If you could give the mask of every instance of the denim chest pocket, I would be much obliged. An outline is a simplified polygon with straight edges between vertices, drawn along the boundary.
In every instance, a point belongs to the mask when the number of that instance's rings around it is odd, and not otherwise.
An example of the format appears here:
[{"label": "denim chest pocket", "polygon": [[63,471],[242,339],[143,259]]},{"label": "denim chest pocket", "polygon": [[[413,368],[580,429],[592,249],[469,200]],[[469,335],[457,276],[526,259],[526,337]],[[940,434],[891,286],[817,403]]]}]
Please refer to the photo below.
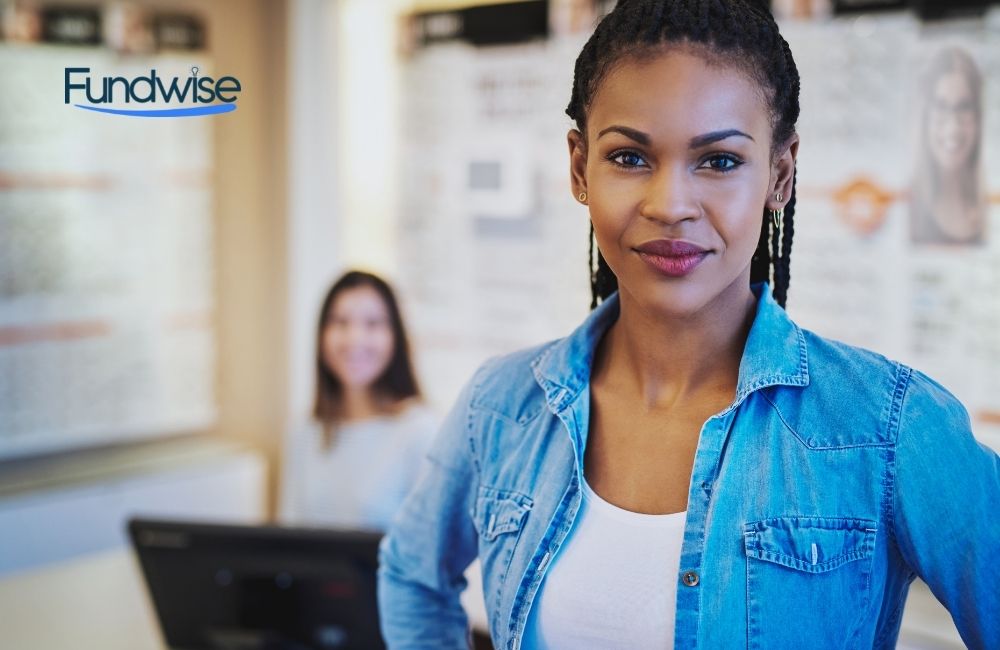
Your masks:
[{"label": "denim chest pocket", "polygon": [[788,516],[767,519],[746,524],[744,528],[744,544],[747,566],[747,598],[748,648],[810,647],[815,648],[854,648],[853,634],[864,615],[870,599],[870,584],[877,529],[875,521],[857,518]]},{"label": "denim chest pocket", "polygon": [[480,486],[478,493],[473,519],[477,531],[482,539],[486,541],[492,541],[501,535],[518,531],[524,519],[530,510],[532,503],[531,499],[525,495],[512,491]]},{"label": "denim chest pocket", "polygon": [[483,572],[484,594],[491,621],[500,621],[499,606],[501,595],[516,545],[524,522],[533,505],[531,498],[518,492],[480,485],[472,517],[474,526],[479,536],[479,556]]}]

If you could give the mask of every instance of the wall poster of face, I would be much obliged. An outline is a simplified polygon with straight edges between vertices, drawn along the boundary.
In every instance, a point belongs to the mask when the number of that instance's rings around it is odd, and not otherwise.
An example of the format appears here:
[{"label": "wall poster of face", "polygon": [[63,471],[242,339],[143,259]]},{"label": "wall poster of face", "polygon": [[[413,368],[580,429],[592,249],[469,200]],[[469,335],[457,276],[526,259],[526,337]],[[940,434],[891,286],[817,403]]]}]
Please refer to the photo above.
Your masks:
[{"label": "wall poster of face", "polygon": [[979,67],[967,51],[958,47],[950,47],[939,51],[934,55],[921,78],[919,90],[921,99],[916,167],[911,192],[910,212],[911,240],[916,244],[982,245],[986,237],[987,198],[982,175],[982,94],[983,78]]}]

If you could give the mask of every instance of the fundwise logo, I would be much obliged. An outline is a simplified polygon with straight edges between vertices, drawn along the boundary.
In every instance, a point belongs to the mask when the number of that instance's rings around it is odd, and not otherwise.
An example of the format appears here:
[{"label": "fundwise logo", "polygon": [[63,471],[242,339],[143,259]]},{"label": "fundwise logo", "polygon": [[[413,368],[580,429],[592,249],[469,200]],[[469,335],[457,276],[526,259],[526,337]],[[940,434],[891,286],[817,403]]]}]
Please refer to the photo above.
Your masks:
[{"label": "fundwise logo", "polygon": [[[70,104],[82,90],[87,103],[73,103],[76,108],[105,113],[141,117],[188,117],[224,113],[236,110],[236,96],[241,90],[241,85],[237,77],[223,76],[216,80],[209,76],[197,77],[199,67],[191,67],[192,76],[182,80],[176,77],[168,80],[158,76],[156,69],[151,69],[148,76],[138,76],[131,79],[124,77],[105,77],[98,79],[90,77],[90,68],[65,68],[64,87],[64,104]],[[171,108],[124,109],[99,106],[116,102],[147,104],[174,104]],[[175,105],[186,103],[195,105],[180,107]]]}]

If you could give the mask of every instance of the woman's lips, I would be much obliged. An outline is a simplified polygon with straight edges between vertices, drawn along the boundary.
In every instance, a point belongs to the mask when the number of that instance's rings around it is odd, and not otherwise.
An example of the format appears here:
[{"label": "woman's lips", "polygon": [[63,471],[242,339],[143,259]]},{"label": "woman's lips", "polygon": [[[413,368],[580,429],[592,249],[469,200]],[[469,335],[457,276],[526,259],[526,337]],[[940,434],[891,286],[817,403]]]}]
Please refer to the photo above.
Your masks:
[{"label": "woman's lips", "polygon": [[680,240],[661,239],[647,242],[635,248],[642,259],[660,273],[672,277],[682,277],[692,272],[711,252],[693,243]]}]

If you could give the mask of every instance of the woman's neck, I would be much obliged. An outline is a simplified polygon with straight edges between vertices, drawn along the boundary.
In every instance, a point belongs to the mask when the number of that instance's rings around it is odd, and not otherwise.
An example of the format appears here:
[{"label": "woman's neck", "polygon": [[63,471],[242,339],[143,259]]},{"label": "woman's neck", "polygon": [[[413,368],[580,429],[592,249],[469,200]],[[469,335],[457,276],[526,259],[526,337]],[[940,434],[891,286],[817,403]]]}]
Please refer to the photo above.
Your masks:
[{"label": "woman's neck", "polygon": [[626,292],[619,292],[620,311],[618,320],[611,326],[601,343],[595,357],[592,379],[596,381],[609,379],[625,390],[636,395],[651,409],[669,408],[702,391],[735,393],[742,353],[756,312],[756,298],[747,283],[733,286],[696,314],[677,316],[653,312]]},{"label": "woman's neck", "polygon": [[975,237],[981,228],[980,217],[980,211],[976,202],[979,197],[968,197],[961,178],[953,174],[941,179],[938,186],[938,190],[930,206],[933,217],[942,231],[947,235],[955,239],[967,239]]},{"label": "woman's neck", "polygon": [[364,388],[345,387],[343,394],[343,421],[363,420],[381,415],[383,411],[382,405],[371,389]]}]

